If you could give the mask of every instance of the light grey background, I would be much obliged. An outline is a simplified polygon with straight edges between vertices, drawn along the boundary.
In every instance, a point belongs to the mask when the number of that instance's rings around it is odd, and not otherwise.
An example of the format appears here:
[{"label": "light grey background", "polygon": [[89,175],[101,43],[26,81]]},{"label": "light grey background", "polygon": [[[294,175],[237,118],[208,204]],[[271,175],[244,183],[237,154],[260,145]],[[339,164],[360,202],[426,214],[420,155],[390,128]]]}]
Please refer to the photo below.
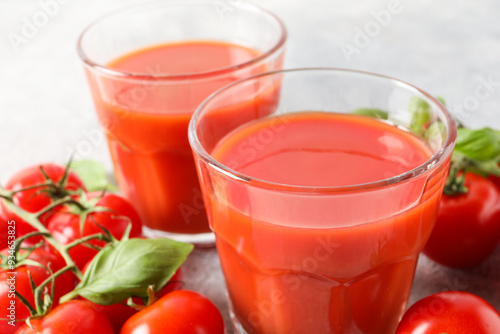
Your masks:
[{"label": "light grey background", "polygon": [[[499,106],[500,102],[500,2],[493,0],[473,1],[461,0],[421,1],[357,0],[253,0],[253,2],[274,12],[284,20],[289,32],[285,68],[320,66],[353,68],[384,74],[406,81],[431,93],[445,97],[450,109],[467,125],[473,127],[490,126],[500,128]],[[4,182],[18,168],[37,162],[56,161],[64,163],[72,152],[78,157],[99,159],[111,170],[111,165],[104,140],[96,121],[90,96],[75,48],[79,33],[92,21],[111,10],[142,1],[132,0],[0,0],[0,181]],[[499,257],[498,253],[482,266],[470,271],[449,270],[431,263],[422,256],[417,272],[411,303],[422,296],[442,290],[457,289],[476,292],[500,310],[500,286]],[[187,263],[185,273],[188,288],[196,289],[209,295],[227,315],[223,295],[223,285],[215,251],[196,251]],[[214,5],[230,5],[237,0],[214,0]],[[39,27],[27,32],[27,22],[38,23]]]}]

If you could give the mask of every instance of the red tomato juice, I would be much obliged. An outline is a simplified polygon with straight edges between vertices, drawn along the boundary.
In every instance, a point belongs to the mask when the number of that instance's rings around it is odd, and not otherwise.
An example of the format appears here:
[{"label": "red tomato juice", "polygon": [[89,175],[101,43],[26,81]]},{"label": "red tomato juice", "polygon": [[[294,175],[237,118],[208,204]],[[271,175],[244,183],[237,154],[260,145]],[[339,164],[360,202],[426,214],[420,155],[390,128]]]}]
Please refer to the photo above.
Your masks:
[{"label": "red tomato juice", "polygon": [[[256,179],[245,183],[211,175],[211,187],[204,190],[210,222],[215,233],[217,246],[226,280],[234,314],[244,331],[253,333],[393,333],[404,311],[410,291],[417,259],[432,229],[446,172],[445,164],[432,171],[394,184],[357,190],[328,190],[324,187],[357,185],[389,178],[406,172],[426,162],[432,154],[430,149],[417,137],[392,125],[362,116],[320,112],[301,112],[253,121],[236,129],[220,140],[210,153],[215,159],[237,171]],[[282,185],[305,186],[309,188],[294,191]],[[276,183],[266,186],[259,185],[259,180]]]},{"label": "red tomato juice", "polygon": [[158,45],[128,53],[110,62],[107,67],[124,73],[121,77],[103,76],[99,78],[88,74],[99,120],[106,134],[118,184],[121,190],[136,206],[145,225],[151,229],[190,234],[210,232],[187,135],[187,129],[190,118],[196,107],[211,93],[229,83],[246,76],[264,71],[264,65],[248,66],[236,69],[230,67],[248,62],[259,55],[258,51],[232,44],[206,41],[189,41],[181,43]]}]

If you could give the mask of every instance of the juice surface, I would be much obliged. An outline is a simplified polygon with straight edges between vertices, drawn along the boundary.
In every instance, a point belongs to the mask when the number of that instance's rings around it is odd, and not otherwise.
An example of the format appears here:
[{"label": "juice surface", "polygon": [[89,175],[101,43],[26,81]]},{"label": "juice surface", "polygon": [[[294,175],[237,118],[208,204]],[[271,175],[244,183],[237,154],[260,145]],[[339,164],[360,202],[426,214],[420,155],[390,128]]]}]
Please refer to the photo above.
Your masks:
[{"label": "juice surface", "polygon": [[107,67],[125,72],[134,73],[144,73],[158,75],[173,75],[198,74],[204,72],[210,72],[220,70],[229,67],[242,64],[251,60],[259,54],[257,51],[238,45],[219,42],[195,41],[183,42],[157,45],[135,51],[117,58],[108,64]]},{"label": "juice surface", "polygon": [[110,153],[114,163],[115,175],[121,190],[136,206],[145,225],[151,229],[179,233],[202,233],[210,231],[207,220],[187,135],[188,122],[196,107],[212,92],[241,77],[263,70],[263,65],[245,68],[237,71],[228,70],[216,76],[207,75],[197,79],[173,80],[163,80],[158,76],[167,75],[190,74],[223,69],[247,62],[259,55],[258,51],[232,44],[206,41],[189,41],[180,43],[157,45],[124,55],[110,62],[108,67],[128,73],[144,75],[139,79],[131,75],[120,78],[102,77],[97,79],[87,72],[100,122],[107,136]]},{"label": "juice surface", "polygon": [[249,176],[271,182],[289,185],[306,186],[342,186],[355,185],[377,181],[401,174],[422,164],[429,159],[430,153],[424,144],[409,133],[398,130],[393,126],[361,116],[316,112],[292,114],[253,123],[235,131],[218,144],[212,153],[215,159],[223,163],[232,163],[234,169]]},{"label": "juice surface", "polygon": [[[235,316],[244,330],[250,333],[393,333],[406,307],[418,254],[423,247],[433,226],[446,168],[438,168],[436,172],[392,186],[355,192],[335,193],[318,191],[306,192],[293,192],[289,190],[270,189],[213,178],[211,189],[206,189],[209,218],[216,235],[217,245]],[[311,112],[291,114],[252,122],[231,132],[216,145],[211,154],[215,159],[248,176],[279,184],[319,187],[351,185],[371,182],[398,175],[424,163],[432,155],[426,145],[413,135],[390,125],[366,117],[331,113]]]}]

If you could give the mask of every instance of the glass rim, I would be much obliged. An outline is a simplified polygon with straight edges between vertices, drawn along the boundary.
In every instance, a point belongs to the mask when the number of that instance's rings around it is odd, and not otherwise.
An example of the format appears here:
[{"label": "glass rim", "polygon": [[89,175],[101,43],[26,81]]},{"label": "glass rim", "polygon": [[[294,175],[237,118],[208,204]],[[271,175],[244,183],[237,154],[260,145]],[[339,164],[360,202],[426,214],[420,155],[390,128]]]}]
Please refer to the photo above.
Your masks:
[{"label": "glass rim", "polygon": [[246,68],[262,61],[274,54],[284,47],[288,33],[285,25],[279,17],[273,13],[261,7],[245,1],[239,0],[231,6],[240,8],[247,11],[266,15],[278,24],[280,31],[280,39],[270,49],[247,61],[234,65],[228,66],[206,71],[189,73],[152,75],[148,73],[128,72],[110,68],[91,59],[85,51],[82,43],[87,33],[93,28],[103,22],[111,18],[117,17],[131,11],[135,11],[139,9],[148,10],[160,7],[182,6],[196,4],[216,4],[210,0],[176,0],[164,1],[155,0],[129,6],[115,10],[98,18],[88,25],[81,33],[77,41],[77,53],[86,66],[103,73],[111,76],[142,80],[146,79],[165,80],[183,80],[202,79],[208,77],[226,74],[235,71]]},{"label": "glass rim", "polygon": [[[419,177],[428,171],[433,170],[442,164],[447,157],[451,155],[457,134],[456,124],[450,112],[440,101],[428,93],[411,84],[389,76],[360,70],[328,67],[311,67],[280,70],[263,73],[244,78],[229,84],[212,93],[198,106],[191,118],[188,129],[189,142],[195,155],[200,158],[207,164],[221,173],[234,179],[257,187],[291,192],[318,193],[333,193],[352,192],[385,187]],[[250,176],[232,169],[212,157],[205,149],[199,140],[196,129],[198,120],[206,106],[215,98],[224,92],[239,84],[262,77],[301,72],[315,72],[313,71],[356,74],[387,80],[423,95],[439,108],[444,117],[442,120],[447,130],[445,139],[438,150],[428,160],[416,167],[403,173],[387,178],[371,182],[339,186],[308,186],[287,184],[269,181]]]}]

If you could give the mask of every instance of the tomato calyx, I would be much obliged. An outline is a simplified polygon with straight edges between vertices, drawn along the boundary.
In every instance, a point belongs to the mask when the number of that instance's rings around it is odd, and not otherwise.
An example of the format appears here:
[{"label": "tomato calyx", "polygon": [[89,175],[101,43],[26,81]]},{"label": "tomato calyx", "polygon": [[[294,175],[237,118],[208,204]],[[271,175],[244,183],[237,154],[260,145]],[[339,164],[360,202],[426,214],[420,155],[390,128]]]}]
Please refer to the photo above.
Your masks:
[{"label": "tomato calyx", "polygon": [[[42,189],[39,191],[45,192],[50,197],[54,199],[64,198],[64,197],[73,195],[73,191],[70,191],[66,188],[70,170],[71,160],[67,164],[61,179],[59,181],[55,182],[51,179],[42,166],[40,166],[40,170],[45,179],[45,183],[48,183],[48,189]],[[17,190],[17,192],[22,191],[26,191],[22,189],[21,190]]]},{"label": "tomato calyx", "polygon": [[443,189],[443,193],[446,195],[451,196],[462,194],[467,194],[468,190],[465,184],[466,167],[468,163],[468,160],[464,158],[457,161],[453,161],[450,166],[447,180]]},{"label": "tomato calyx", "polygon": [[[103,248],[89,242],[89,241],[96,240],[104,241],[106,243],[114,243],[118,241],[108,229],[94,220],[93,222],[102,232],[97,233],[83,237],[85,226],[90,216],[91,220],[91,213],[108,212],[114,212],[114,211],[102,206],[98,205],[99,200],[106,194],[106,190],[103,190],[99,195],[91,198],[88,197],[86,193],[81,193],[77,201],[74,201],[79,205],[71,205],[74,203],[70,203],[64,211],[65,214],[71,215],[75,215],[79,217],[79,232],[82,237],[66,245],[68,250],[81,244],[86,247],[99,251]],[[127,217],[119,217],[124,219],[131,220]],[[129,227],[128,231],[130,231]]]},{"label": "tomato calyx", "polygon": [[[11,190],[6,192],[0,193],[0,197],[7,199],[12,199],[16,194],[38,189],[30,195],[30,199],[42,194],[54,201],[60,200],[69,197],[75,196],[83,190],[81,189],[72,190],[68,186],[68,182],[71,170],[70,171],[71,161],[69,161],[59,179],[55,180],[49,176],[43,165],[38,166],[41,175],[43,179],[42,182]],[[57,205],[54,205],[43,212],[47,212]],[[78,205],[78,202],[73,204]]]}]

